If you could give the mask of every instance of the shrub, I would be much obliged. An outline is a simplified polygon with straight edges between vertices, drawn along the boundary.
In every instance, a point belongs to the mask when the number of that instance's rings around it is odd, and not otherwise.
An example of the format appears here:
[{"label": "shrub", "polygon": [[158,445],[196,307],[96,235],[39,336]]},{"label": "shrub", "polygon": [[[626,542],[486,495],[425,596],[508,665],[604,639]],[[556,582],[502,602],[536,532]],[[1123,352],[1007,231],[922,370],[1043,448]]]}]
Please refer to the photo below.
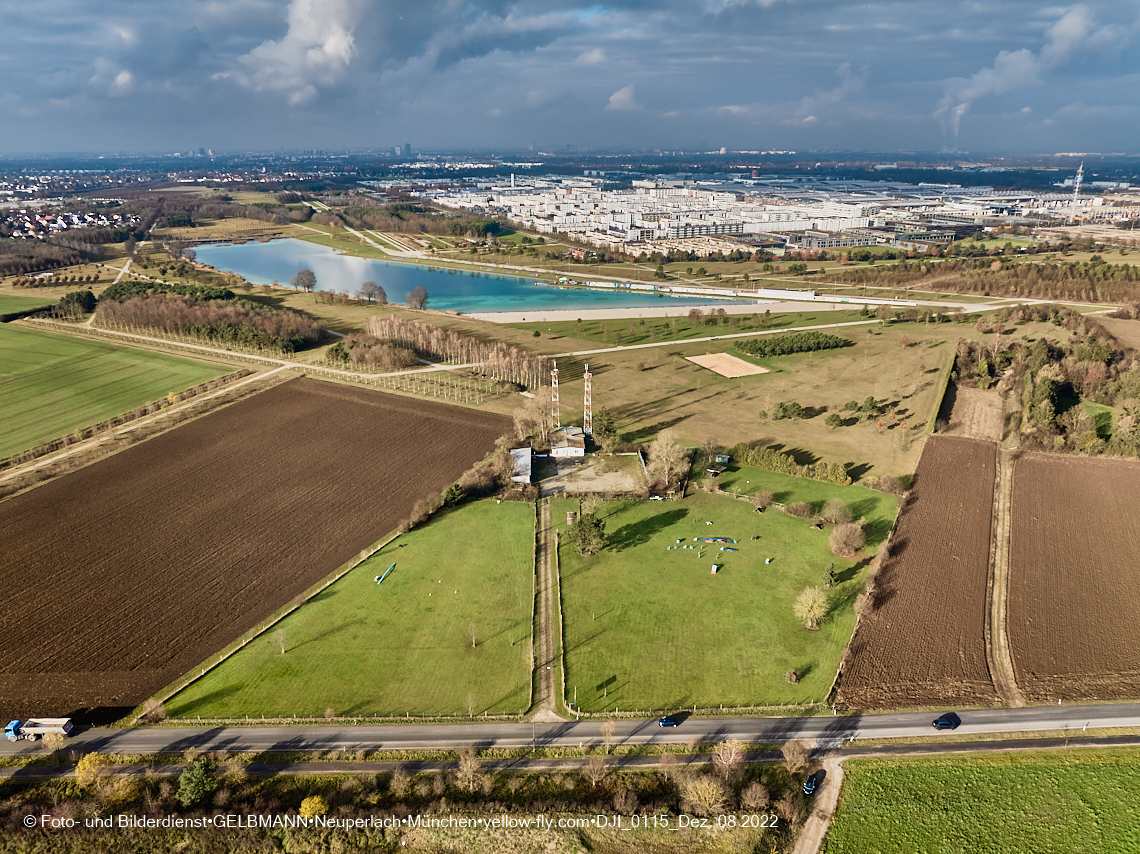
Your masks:
[{"label": "shrub", "polygon": [[772,414],[773,420],[778,420],[786,418],[797,419],[802,419],[805,413],[803,408],[798,402],[792,401],[778,403],[775,407]]},{"label": "shrub", "polygon": [[754,782],[742,791],[741,796],[741,806],[747,810],[758,811],[763,810],[770,804],[770,795],[768,790],[761,782]]},{"label": "shrub", "polygon": [[835,498],[827,501],[824,506],[821,514],[824,519],[833,523],[847,523],[851,522],[853,517],[850,509],[842,499]]},{"label": "shrub", "polygon": [[300,806],[299,812],[302,817],[311,818],[327,814],[329,807],[328,803],[323,796],[317,794],[304,798]]},{"label": "shrub", "polygon": [[852,557],[865,546],[866,536],[861,525],[853,523],[844,523],[836,526],[832,531],[829,537],[829,543],[833,554],[844,557]]},{"label": "shrub", "polygon": [[805,502],[795,502],[784,507],[786,513],[797,518],[810,518],[815,514],[811,505]]},{"label": "shrub", "polygon": [[755,507],[759,509],[764,509],[770,506],[773,502],[773,497],[772,493],[765,491],[760,491],[755,494],[752,499],[752,502]]},{"label": "shrub", "polygon": [[199,758],[186,768],[182,773],[179,779],[178,801],[185,807],[190,807],[202,801],[216,789],[217,783],[212,762],[204,758]]}]

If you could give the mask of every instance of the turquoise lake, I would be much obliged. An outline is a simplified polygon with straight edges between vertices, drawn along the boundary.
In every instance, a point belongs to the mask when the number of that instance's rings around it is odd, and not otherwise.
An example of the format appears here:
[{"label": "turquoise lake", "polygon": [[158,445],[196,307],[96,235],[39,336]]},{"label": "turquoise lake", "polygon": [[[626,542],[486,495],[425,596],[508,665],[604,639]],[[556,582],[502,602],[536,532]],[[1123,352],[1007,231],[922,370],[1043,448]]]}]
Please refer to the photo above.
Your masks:
[{"label": "turquoise lake", "polygon": [[220,270],[233,271],[253,284],[266,285],[275,282],[286,286],[300,269],[309,268],[317,275],[317,289],[355,293],[364,281],[374,281],[384,288],[389,302],[402,303],[407,293],[418,285],[429,293],[428,307],[437,310],[453,310],[465,313],[530,310],[621,307],[640,308],[664,305],[706,305],[712,302],[734,302],[707,298],[661,296],[648,293],[621,293],[536,286],[533,279],[485,273],[473,273],[410,264],[386,262],[347,255],[321,245],[290,238],[261,243],[211,244],[196,247],[197,259]]}]

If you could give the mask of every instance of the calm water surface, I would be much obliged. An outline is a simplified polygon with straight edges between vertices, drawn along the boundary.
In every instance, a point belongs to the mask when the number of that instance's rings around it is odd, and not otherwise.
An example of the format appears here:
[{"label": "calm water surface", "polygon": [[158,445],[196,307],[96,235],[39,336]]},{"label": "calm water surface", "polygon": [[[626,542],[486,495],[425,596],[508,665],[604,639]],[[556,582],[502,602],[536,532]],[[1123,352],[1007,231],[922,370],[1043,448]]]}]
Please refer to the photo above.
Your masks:
[{"label": "calm water surface", "polygon": [[317,289],[355,293],[363,282],[371,280],[383,287],[390,302],[403,302],[407,293],[418,285],[429,293],[428,307],[439,310],[454,310],[466,313],[550,309],[629,307],[634,308],[667,305],[706,305],[714,301],[708,298],[659,296],[645,293],[621,293],[537,287],[532,279],[491,274],[473,273],[401,263],[393,263],[345,255],[328,247],[290,238],[261,243],[227,244],[208,244],[196,248],[197,259],[218,269],[235,272],[254,284],[288,284],[299,269],[309,268],[317,275]]}]

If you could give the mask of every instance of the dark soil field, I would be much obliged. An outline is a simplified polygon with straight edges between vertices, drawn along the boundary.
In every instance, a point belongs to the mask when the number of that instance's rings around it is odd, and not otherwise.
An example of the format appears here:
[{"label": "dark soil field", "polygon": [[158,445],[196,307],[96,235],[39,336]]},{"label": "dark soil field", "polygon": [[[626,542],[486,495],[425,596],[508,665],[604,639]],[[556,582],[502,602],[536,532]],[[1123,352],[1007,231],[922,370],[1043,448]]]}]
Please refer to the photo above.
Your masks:
[{"label": "dark soil field", "polygon": [[81,713],[102,719],[135,705],[209,656],[393,528],[409,514],[414,502],[439,492],[488,451],[511,424],[504,417],[301,378],[279,386],[0,504],[0,539],[5,553],[0,578],[6,603],[0,615],[0,712],[10,718]]},{"label": "dark soil field", "polygon": [[997,450],[994,443],[959,438],[940,437],[929,439],[918,465],[912,490],[893,535],[891,554],[879,572],[873,609],[861,622],[852,643],[851,656],[840,681],[839,702],[846,707],[865,709],[957,704],[986,704],[998,701],[987,663],[984,633]]},{"label": "dark soil field", "polygon": [[1140,463],[1032,454],[1016,461],[1013,480],[1008,631],[1018,685],[1029,701],[1054,702],[1058,699],[1134,699],[1140,696],[1140,637],[1134,629],[1140,622],[1140,585],[1136,585],[1140,557]]}]

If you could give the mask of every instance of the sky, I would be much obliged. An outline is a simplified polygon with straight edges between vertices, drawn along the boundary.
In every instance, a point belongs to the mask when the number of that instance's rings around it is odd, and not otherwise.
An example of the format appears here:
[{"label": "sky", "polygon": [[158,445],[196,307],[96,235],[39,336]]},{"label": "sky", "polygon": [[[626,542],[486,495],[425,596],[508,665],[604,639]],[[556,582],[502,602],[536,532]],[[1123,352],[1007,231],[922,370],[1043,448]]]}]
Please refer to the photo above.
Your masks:
[{"label": "sky", "polygon": [[854,151],[958,151],[1013,155],[1064,151],[1140,153],[1140,0],[1051,5],[1033,0],[879,0],[619,0],[593,3],[568,0],[189,0],[0,0],[0,153],[215,151],[384,148],[409,142],[415,150],[561,150],[563,146],[626,149]]}]

